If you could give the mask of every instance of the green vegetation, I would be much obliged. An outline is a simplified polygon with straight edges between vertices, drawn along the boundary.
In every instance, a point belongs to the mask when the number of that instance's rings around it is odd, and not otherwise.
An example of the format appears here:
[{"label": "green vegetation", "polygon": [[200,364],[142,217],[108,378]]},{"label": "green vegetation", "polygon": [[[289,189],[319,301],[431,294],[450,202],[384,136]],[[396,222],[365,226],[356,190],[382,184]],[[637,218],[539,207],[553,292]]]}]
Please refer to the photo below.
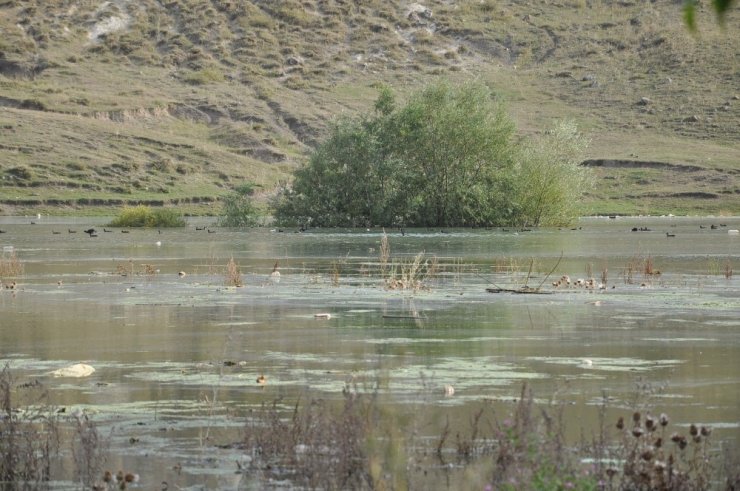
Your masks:
[{"label": "green vegetation", "polygon": [[254,184],[250,183],[246,183],[236,187],[233,192],[227,195],[223,199],[223,215],[219,221],[219,225],[227,227],[246,227],[253,226],[258,224],[259,213],[253,202],[253,196],[255,188]]},{"label": "green vegetation", "polygon": [[276,217],[278,221],[303,223],[318,226],[400,226],[565,225],[578,216],[576,204],[586,179],[587,170],[579,166],[580,156],[586,145],[573,124],[560,124],[537,143],[526,143],[515,138],[514,125],[500,102],[483,83],[471,82],[456,86],[448,82],[436,82],[413,96],[404,107],[397,108],[391,90],[384,88],[376,102],[374,115],[359,119],[342,119],[335,124],[328,139],[312,155],[308,165],[298,170],[292,187],[276,199]]},{"label": "green vegetation", "polygon": [[182,227],[186,225],[185,221],[179,213],[175,209],[169,208],[153,209],[148,206],[142,205],[134,207],[127,207],[108,225],[114,227],[157,227],[161,228],[168,227]]}]

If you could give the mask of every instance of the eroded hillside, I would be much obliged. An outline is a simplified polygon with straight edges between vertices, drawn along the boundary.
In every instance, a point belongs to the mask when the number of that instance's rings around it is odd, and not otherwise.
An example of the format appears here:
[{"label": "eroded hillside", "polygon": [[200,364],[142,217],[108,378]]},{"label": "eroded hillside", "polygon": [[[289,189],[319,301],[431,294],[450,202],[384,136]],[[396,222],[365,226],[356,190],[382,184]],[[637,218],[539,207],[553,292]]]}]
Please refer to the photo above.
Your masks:
[{"label": "eroded hillside", "polygon": [[[592,139],[590,158],[635,161],[635,166],[596,167],[600,187],[585,191],[587,204],[595,211],[740,213],[738,175],[740,165],[740,41],[735,34],[740,18],[736,7],[729,15],[725,32],[718,28],[710,10],[700,12],[700,35],[692,38],[680,19],[680,5],[672,1],[639,2],[570,0],[542,2],[484,0],[408,2],[404,1],[276,0],[217,0],[0,1],[0,155],[3,214],[35,204],[50,207],[146,201],[165,204],[211,202],[245,179],[259,183],[266,194],[288,177],[336,116],[368,110],[382,82],[403,93],[415,90],[431,77],[481,77],[505,97],[524,136],[544,129],[555,117],[575,118]],[[671,163],[663,168],[640,167],[642,161]],[[690,179],[681,166],[700,167]]]}]

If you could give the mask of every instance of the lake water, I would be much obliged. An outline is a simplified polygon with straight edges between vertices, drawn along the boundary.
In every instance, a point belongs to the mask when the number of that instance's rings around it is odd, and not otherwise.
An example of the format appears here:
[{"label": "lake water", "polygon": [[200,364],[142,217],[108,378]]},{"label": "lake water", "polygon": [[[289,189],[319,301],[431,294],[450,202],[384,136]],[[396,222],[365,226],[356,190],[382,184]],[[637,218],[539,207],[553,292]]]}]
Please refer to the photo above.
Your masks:
[{"label": "lake water", "polygon": [[[299,397],[339,398],[347,381],[368,386],[378,383],[386,405],[464,419],[481,400],[493,401],[503,414],[526,382],[538,399],[567,401],[566,419],[574,435],[596,430],[598,407],[607,396],[610,416],[627,415],[637,396],[655,413],[666,412],[679,427],[692,423],[712,425],[714,441],[737,448],[740,441],[740,237],[727,231],[740,228],[740,218],[583,218],[573,229],[505,230],[388,230],[392,262],[410,264],[416,255],[436,264],[436,271],[417,291],[386,288],[378,272],[382,230],[239,230],[219,228],[201,218],[182,229],[103,231],[104,219],[0,217],[0,241],[6,258],[13,249],[26,268],[15,290],[0,290],[0,362],[9,364],[19,382],[38,379],[48,386],[53,404],[91,415],[111,442],[109,467],[137,470],[143,489],[158,489],[161,480],[182,487],[233,488],[244,485],[245,475],[235,474],[238,452],[213,445],[240,440],[244,411],[281,397],[288,407]],[[605,289],[555,288],[551,284],[563,275],[600,280],[606,269]],[[86,378],[50,377],[49,372],[82,361],[97,370]],[[240,267],[244,287],[225,286],[224,267],[231,257]],[[488,293],[485,288],[517,289],[525,283],[548,294]],[[644,275],[647,262],[661,274]],[[85,235],[83,229],[96,227],[98,237]],[[444,395],[444,385],[454,386],[454,396]],[[728,264],[737,271],[728,279],[724,273]],[[268,380],[263,387],[255,382],[262,373]],[[279,282],[270,274],[278,262]]]}]

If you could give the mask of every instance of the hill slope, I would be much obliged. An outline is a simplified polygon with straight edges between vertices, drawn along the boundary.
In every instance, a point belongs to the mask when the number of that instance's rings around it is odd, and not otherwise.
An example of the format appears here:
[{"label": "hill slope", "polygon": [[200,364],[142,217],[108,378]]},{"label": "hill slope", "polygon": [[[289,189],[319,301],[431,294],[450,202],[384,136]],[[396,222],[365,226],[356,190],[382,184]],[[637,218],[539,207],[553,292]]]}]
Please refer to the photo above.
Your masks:
[{"label": "hill slope", "polygon": [[700,12],[700,37],[691,37],[680,20],[680,5],[673,1],[564,0],[543,2],[484,0],[454,1],[234,0],[146,0],[82,1],[0,0],[0,213],[16,213],[31,207],[43,210],[144,201],[156,204],[178,203],[196,212],[214,211],[209,203],[246,179],[260,184],[266,197],[322,137],[331,119],[342,113],[352,114],[369,109],[382,82],[402,94],[415,90],[432,77],[483,78],[505,97],[523,135],[541,131],[555,118],[575,118],[593,141],[588,154],[600,185],[585,192],[585,213],[740,213],[740,39],[735,35],[740,18],[737,7],[728,16],[728,32],[718,29],[710,10]]}]

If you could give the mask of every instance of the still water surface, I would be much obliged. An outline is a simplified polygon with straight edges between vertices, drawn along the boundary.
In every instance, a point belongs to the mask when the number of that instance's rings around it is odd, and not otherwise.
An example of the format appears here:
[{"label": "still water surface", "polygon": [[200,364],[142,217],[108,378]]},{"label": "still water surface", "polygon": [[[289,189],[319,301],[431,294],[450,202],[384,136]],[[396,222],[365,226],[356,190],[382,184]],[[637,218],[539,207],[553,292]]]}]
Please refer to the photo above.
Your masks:
[{"label": "still water surface", "polygon": [[[526,381],[539,399],[568,401],[566,417],[574,435],[596,430],[598,407],[606,395],[612,415],[626,414],[637,396],[647,400],[654,413],[667,412],[678,426],[694,423],[712,425],[717,440],[736,448],[740,442],[740,276],[724,277],[726,265],[740,270],[740,238],[727,232],[740,227],[740,218],[586,218],[573,229],[509,230],[388,230],[392,262],[410,261],[419,253],[438,263],[438,273],[419,291],[387,290],[378,275],[382,230],[281,231],[223,229],[199,218],[182,230],[103,230],[104,219],[0,217],[0,242],[7,257],[11,247],[26,266],[17,291],[0,291],[0,363],[8,363],[20,381],[38,378],[49,386],[53,404],[92,415],[111,440],[110,468],[137,469],[145,489],[156,488],[162,480],[183,487],[234,488],[247,477],[235,474],[237,454],[212,444],[239,441],[244,411],[283,396],[286,402],[304,396],[340,399],[345,383],[379,384],[387,405],[415,407],[464,419],[481,400],[492,400],[505,412]],[[566,274],[573,278],[601,277],[606,269],[606,290],[554,289],[551,283]],[[80,361],[94,366],[97,372],[86,378],[52,378],[51,371]],[[240,265],[244,287],[225,287],[224,267],[231,257]],[[486,287],[516,288],[526,283],[549,292],[540,296],[486,292]],[[660,275],[643,275],[648,258]],[[263,388],[254,381],[263,373],[269,382]],[[444,385],[454,386],[454,397],[444,396]],[[90,237],[82,230],[95,226],[98,237]],[[280,281],[270,275],[277,261]],[[330,319],[315,318],[316,313],[329,313]]]}]

